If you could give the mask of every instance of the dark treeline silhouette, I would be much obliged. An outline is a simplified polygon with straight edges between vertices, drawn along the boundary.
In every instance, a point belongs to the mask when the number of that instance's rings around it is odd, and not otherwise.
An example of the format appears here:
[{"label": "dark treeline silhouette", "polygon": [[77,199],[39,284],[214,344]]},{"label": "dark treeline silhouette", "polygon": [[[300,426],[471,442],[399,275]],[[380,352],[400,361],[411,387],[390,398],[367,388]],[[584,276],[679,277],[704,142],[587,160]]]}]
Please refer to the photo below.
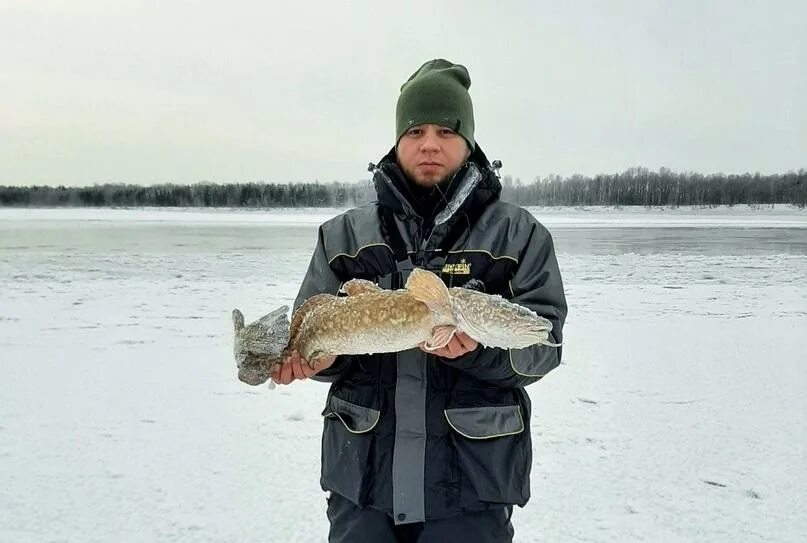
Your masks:
[{"label": "dark treeline silhouette", "polygon": [[222,184],[202,183],[190,185],[168,184],[145,186],[125,184],[103,184],[86,187],[42,186],[24,187],[0,186],[0,206],[47,206],[136,207],[231,207],[342,207],[359,205],[373,199],[375,194],[369,181],[355,183],[334,182],[330,184],[310,183],[289,184],[259,183],[232,183]]},{"label": "dark treeline silhouette", "polygon": [[707,206],[747,204],[753,205],[790,204],[802,207],[807,206],[807,170],[770,175],[753,174],[729,175],[721,174],[679,173],[663,168],[656,172],[643,168],[632,168],[622,173],[597,175],[591,178],[577,175],[566,178],[551,176],[536,179],[533,183],[524,184],[507,176],[503,179],[503,199],[528,205],[565,206],[616,205],[623,206]]},{"label": "dark treeline silhouette", "polygon": [[[593,177],[577,175],[565,178],[553,175],[525,183],[504,175],[502,199],[526,206],[707,206],[747,204],[754,205],[789,204],[807,207],[807,170],[769,175],[752,174],[732,175],[719,174],[679,173],[663,168],[658,171],[651,171],[645,168],[632,168],[622,173],[597,175]],[[0,186],[0,206],[41,207],[64,206],[123,207],[345,207],[359,205],[376,199],[370,180],[356,183],[333,182],[329,184],[311,183],[287,184],[261,183],[196,184],[190,185],[169,184],[146,186],[118,184],[104,184],[85,187],[13,186]]]}]

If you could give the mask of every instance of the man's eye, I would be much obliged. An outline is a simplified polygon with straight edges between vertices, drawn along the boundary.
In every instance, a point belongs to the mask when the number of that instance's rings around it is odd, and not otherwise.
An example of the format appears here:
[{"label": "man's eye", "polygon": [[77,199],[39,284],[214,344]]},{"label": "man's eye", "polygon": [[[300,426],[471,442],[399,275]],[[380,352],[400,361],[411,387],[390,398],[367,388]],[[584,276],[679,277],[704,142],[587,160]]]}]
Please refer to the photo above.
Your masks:
[{"label": "man's eye", "polygon": [[420,135],[421,131],[421,129],[411,129],[406,133],[411,136],[416,136]]},{"label": "man's eye", "polygon": [[446,128],[442,129],[441,129],[440,133],[444,136],[452,136],[456,133],[453,130]]}]

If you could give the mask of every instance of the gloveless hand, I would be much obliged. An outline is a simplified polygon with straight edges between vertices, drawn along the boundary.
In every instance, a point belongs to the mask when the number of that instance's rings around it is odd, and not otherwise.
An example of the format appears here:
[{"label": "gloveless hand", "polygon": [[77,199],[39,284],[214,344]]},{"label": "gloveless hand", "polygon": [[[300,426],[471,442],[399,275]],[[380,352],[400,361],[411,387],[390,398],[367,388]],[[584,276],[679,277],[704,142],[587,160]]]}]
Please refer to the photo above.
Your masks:
[{"label": "gloveless hand", "polygon": [[463,332],[457,331],[446,345],[436,350],[426,350],[423,343],[419,344],[420,349],[427,353],[433,354],[445,358],[454,359],[475,350],[479,343]]},{"label": "gloveless hand", "polygon": [[313,360],[310,365],[297,351],[293,351],[272,373],[271,380],[277,384],[287,385],[296,380],[304,380],[331,366],[336,359],[336,355],[327,355]]}]

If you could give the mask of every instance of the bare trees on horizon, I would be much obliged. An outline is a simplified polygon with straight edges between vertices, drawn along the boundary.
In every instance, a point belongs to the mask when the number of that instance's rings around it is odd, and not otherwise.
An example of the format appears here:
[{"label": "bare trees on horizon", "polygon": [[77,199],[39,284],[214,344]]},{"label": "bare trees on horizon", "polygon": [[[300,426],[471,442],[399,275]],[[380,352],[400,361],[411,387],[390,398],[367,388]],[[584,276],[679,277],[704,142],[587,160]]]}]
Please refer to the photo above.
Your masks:
[{"label": "bare trees on horizon", "polygon": [[[506,175],[502,180],[502,199],[525,206],[708,206],[748,204],[753,205],[788,204],[807,207],[807,170],[769,175],[753,174],[729,175],[674,172],[665,168],[655,171],[640,167],[614,174],[539,177],[527,184]],[[350,207],[374,201],[376,195],[370,180],[355,183],[335,182],[327,183],[231,183],[163,184],[147,186],[111,183],[84,187],[18,186],[0,186],[0,206],[60,207],[75,206],[108,207],[234,207],[257,208],[290,207]]]}]

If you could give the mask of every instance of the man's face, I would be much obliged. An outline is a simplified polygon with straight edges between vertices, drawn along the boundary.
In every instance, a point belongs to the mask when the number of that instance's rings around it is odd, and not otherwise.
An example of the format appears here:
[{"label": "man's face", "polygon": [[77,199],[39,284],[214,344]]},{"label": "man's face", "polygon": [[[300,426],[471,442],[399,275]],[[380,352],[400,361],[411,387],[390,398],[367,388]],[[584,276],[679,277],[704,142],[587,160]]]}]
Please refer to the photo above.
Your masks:
[{"label": "man's face", "polygon": [[449,128],[432,124],[422,124],[408,129],[400,139],[396,148],[398,164],[410,180],[423,187],[432,187],[451,177],[469,157],[470,151],[464,138]]}]

